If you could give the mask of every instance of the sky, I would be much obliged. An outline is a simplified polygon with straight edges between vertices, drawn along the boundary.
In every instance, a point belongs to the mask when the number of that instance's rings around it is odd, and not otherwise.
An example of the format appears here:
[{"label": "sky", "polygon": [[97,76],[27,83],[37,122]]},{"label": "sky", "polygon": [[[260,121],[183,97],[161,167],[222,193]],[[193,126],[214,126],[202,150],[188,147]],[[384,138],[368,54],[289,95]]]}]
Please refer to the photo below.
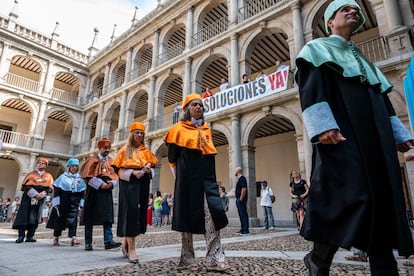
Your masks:
[{"label": "sky", "polygon": [[[57,22],[59,22],[56,32],[60,36],[56,39],[61,43],[85,54],[87,54],[94,37],[94,28],[97,27],[99,31],[97,40],[94,46],[98,49],[102,49],[109,44],[115,24],[115,37],[119,36],[131,27],[133,17],[136,5],[138,7],[137,16],[139,20],[158,6],[158,0],[18,0],[16,13],[18,14],[17,23],[22,25],[50,38],[54,30]],[[0,0],[0,14],[2,17],[9,18],[9,14],[13,8],[15,0]]]}]

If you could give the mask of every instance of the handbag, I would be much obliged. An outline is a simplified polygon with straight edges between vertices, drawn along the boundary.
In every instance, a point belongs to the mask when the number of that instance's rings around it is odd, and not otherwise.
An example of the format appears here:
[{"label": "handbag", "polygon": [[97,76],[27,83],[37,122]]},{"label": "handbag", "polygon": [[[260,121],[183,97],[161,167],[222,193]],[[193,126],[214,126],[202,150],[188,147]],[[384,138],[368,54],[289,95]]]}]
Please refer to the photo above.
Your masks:
[{"label": "handbag", "polygon": [[274,203],[275,201],[275,196],[274,195],[270,195],[271,202]]}]

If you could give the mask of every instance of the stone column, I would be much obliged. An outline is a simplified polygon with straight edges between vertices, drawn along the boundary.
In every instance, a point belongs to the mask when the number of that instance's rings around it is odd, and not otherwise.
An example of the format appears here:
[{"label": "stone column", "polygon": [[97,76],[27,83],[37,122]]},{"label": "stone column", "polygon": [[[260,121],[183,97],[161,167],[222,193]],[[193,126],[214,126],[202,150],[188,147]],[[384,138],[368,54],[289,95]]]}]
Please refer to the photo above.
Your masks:
[{"label": "stone column", "polygon": [[186,42],[185,51],[189,51],[191,49],[192,45],[192,38],[194,29],[193,26],[193,15],[194,7],[192,6],[188,9],[187,13],[187,17],[186,36]]},{"label": "stone column", "polygon": [[243,173],[247,180],[248,184],[248,195],[247,210],[249,218],[250,227],[254,227],[259,226],[259,220],[257,216],[256,197],[256,187],[255,164],[255,147],[248,145],[244,145],[241,147],[243,159],[244,160],[243,165]]},{"label": "stone column", "polygon": [[[229,165],[230,166],[229,171],[229,179],[231,180],[234,176],[234,169],[237,167],[242,167],[241,146],[241,140],[240,119],[240,114],[236,114],[231,116],[231,127],[232,131],[231,146],[231,153]],[[233,190],[235,190],[235,183],[233,183],[232,191]]]},{"label": "stone column", "polygon": [[301,14],[301,1],[295,1],[295,2],[291,4],[292,17],[293,21],[293,29],[295,45],[295,56],[298,56],[297,55],[304,45],[304,41],[303,24]]},{"label": "stone column", "polygon": [[118,125],[118,131],[122,131],[125,127],[126,129],[125,117],[125,113],[127,102],[128,92],[129,92],[126,88],[122,93],[122,97],[121,101],[119,118]]},{"label": "stone column", "polygon": [[238,0],[228,0],[228,7],[230,7],[229,15],[230,27],[231,28],[236,26],[238,21],[237,19],[238,11]]},{"label": "stone column", "polygon": [[45,131],[47,123],[46,113],[47,107],[47,102],[45,101],[41,101],[41,103],[40,107],[36,124],[35,134],[36,136],[44,138]]},{"label": "stone column", "polygon": [[392,1],[384,0],[383,2],[386,13],[387,18],[390,28],[391,31],[399,29],[402,27],[402,19],[398,4],[398,1]]},{"label": "stone column", "polygon": [[44,78],[43,84],[43,88],[42,93],[45,94],[51,94],[51,90],[53,87],[53,83],[52,74],[54,63],[49,61],[46,71],[45,80]]},{"label": "stone column", "polygon": [[192,59],[193,58],[189,57],[185,59],[185,63],[184,82],[184,89],[183,98],[191,93],[191,77]]},{"label": "stone column", "polygon": [[159,41],[160,31],[158,28],[154,33],[154,39],[153,52],[152,69],[156,68],[158,64],[159,52]]},{"label": "stone column", "polygon": [[10,48],[11,44],[10,44],[5,41],[3,43],[3,47],[1,52],[0,61],[0,82],[2,82],[4,81],[3,76],[5,76],[8,72],[10,64],[9,56]]},{"label": "stone column", "polygon": [[131,80],[131,76],[132,62],[132,55],[133,49],[132,47],[128,49],[126,61],[125,79],[125,83],[129,82]]},{"label": "stone column", "polygon": [[233,86],[238,84],[242,81],[241,80],[239,69],[238,58],[239,54],[238,43],[238,34],[235,34],[231,36],[231,79],[229,83]]},{"label": "stone column", "polygon": [[[305,127],[304,126],[303,133],[303,146],[304,150],[305,174],[302,174],[303,178],[307,177],[305,178],[308,180],[309,180],[311,176],[312,164],[312,151],[313,151],[312,147],[312,143],[311,143],[309,138]],[[301,168],[300,168],[301,170],[303,169]]]},{"label": "stone column", "polygon": [[95,134],[95,138],[97,138],[101,137],[103,133],[102,129],[102,125],[104,109],[104,103],[102,102],[100,102],[99,105],[98,117],[97,118]]},{"label": "stone column", "polygon": [[156,81],[157,77],[154,75],[152,75],[150,79],[150,84],[148,96],[148,103],[147,120],[149,128],[150,131],[155,130],[154,113],[154,108],[155,102],[154,104],[155,98],[155,93]]}]

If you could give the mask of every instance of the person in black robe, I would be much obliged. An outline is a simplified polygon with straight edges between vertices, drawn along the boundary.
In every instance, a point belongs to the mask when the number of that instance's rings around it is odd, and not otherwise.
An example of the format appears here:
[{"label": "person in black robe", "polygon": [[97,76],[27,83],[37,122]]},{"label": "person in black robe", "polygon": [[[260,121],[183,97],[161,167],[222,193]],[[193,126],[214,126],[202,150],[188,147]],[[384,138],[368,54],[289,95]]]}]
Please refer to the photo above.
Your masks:
[{"label": "person in black robe", "polygon": [[46,196],[53,191],[53,176],[45,170],[48,165],[48,159],[41,157],[36,160],[36,170],[28,173],[23,181],[21,189],[23,192],[21,203],[17,214],[12,226],[13,229],[18,229],[18,238],[15,243],[22,243],[26,236],[26,242],[37,242],[34,238],[35,232],[38,226],[40,215],[40,206],[43,206]]},{"label": "person in black robe", "polygon": [[54,182],[54,193],[52,203],[52,210],[46,226],[48,228],[54,229],[54,239],[53,246],[59,246],[59,239],[64,229],[68,228],[68,237],[71,238],[71,246],[79,245],[80,243],[77,239],[76,235],[77,229],[79,208],[83,208],[84,204],[84,192],[86,188],[86,184],[78,172],[79,168],[79,160],[76,158],[70,158],[67,163],[68,171],[60,175]]},{"label": "person in black robe", "polygon": [[112,160],[108,155],[111,148],[111,141],[106,138],[101,138],[97,144],[99,151],[98,155],[89,157],[88,159],[81,169],[81,176],[85,181],[88,184],[85,195],[85,202],[81,220],[81,225],[85,225],[85,250],[89,251],[93,250],[92,243],[93,225],[103,225],[104,245],[105,249],[111,249],[121,246],[121,243],[113,241],[112,226],[114,222],[113,197],[112,192],[113,188],[118,182],[118,176],[111,165]]},{"label": "person in black robe", "polygon": [[175,181],[172,229],[182,233],[182,247],[179,267],[198,271],[200,268],[196,262],[194,254],[192,234],[205,234],[207,245],[206,270],[221,271],[228,269],[220,239],[220,230],[228,224],[228,220],[220,198],[215,170],[215,155],[217,151],[213,143],[211,131],[203,117],[204,110],[200,94],[192,93],[185,98],[182,105],[183,119],[173,126],[168,132],[164,140],[168,146],[168,158]]},{"label": "person in black robe", "polygon": [[145,234],[147,227],[147,210],[149,195],[149,189],[150,181],[154,173],[153,168],[157,165],[158,161],[151,151],[145,147],[144,143],[145,133],[145,125],[139,122],[133,122],[130,126],[130,132],[129,137],[125,146],[121,148],[114,160],[112,165],[119,174],[120,178],[119,197],[119,206],[117,230],[117,235],[124,238],[122,249],[124,257],[127,257],[130,263],[138,264],[138,259],[135,247],[135,238],[140,234]]},{"label": "person in black robe", "polygon": [[350,39],[353,34],[364,24],[365,19],[358,4],[353,0],[335,0],[329,4],[325,12],[325,26],[330,37],[316,39],[307,43],[296,59],[297,71],[295,77],[299,87],[304,122],[310,139],[313,144],[312,169],[310,181],[309,204],[300,234],[306,239],[315,242],[312,251],[305,256],[304,262],[311,275],[328,275],[333,256],[339,247],[349,249],[353,246],[368,253],[372,275],[398,275],[397,264],[393,255],[393,248],[398,249],[400,255],[407,256],[414,252],[411,236],[406,217],[397,149],[403,152],[408,150],[413,144],[411,136],[396,116],[387,94],[391,91],[392,86],[378,68],[366,59]]}]

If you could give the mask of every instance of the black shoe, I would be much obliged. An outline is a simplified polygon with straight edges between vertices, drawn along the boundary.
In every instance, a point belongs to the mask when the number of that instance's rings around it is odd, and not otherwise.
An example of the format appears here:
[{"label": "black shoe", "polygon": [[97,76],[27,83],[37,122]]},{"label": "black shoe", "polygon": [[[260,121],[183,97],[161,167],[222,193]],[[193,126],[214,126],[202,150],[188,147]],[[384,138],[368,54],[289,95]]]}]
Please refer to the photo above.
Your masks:
[{"label": "black shoe", "polygon": [[106,251],[107,249],[111,249],[119,247],[123,244],[119,242],[116,242],[112,240],[111,242],[107,243],[105,243],[105,247]]},{"label": "black shoe", "polygon": [[93,248],[91,244],[85,244],[85,250],[88,251],[92,251],[93,249]]},{"label": "black shoe", "polygon": [[26,238],[26,240],[24,241],[29,242],[36,242],[37,240],[33,238]]},{"label": "black shoe", "polygon": [[239,234],[241,233],[241,230],[238,231],[234,233]]},{"label": "black shoe", "polygon": [[246,236],[250,234],[249,231],[243,231],[245,232],[240,232],[241,237],[242,236]]},{"label": "black shoe", "polygon": [[329,276],[329,268],[328,270],[319,268],[312,260],[311,255],[311,253],[309,253],[304,257],[304,261],[305,265],[309,272],[309,276]]},{"label": "black shoe", "polygon": [[17,238],[15,242],[18,243],[22,243],[24,241],[24,237],[19,237],[18,240]]}]

